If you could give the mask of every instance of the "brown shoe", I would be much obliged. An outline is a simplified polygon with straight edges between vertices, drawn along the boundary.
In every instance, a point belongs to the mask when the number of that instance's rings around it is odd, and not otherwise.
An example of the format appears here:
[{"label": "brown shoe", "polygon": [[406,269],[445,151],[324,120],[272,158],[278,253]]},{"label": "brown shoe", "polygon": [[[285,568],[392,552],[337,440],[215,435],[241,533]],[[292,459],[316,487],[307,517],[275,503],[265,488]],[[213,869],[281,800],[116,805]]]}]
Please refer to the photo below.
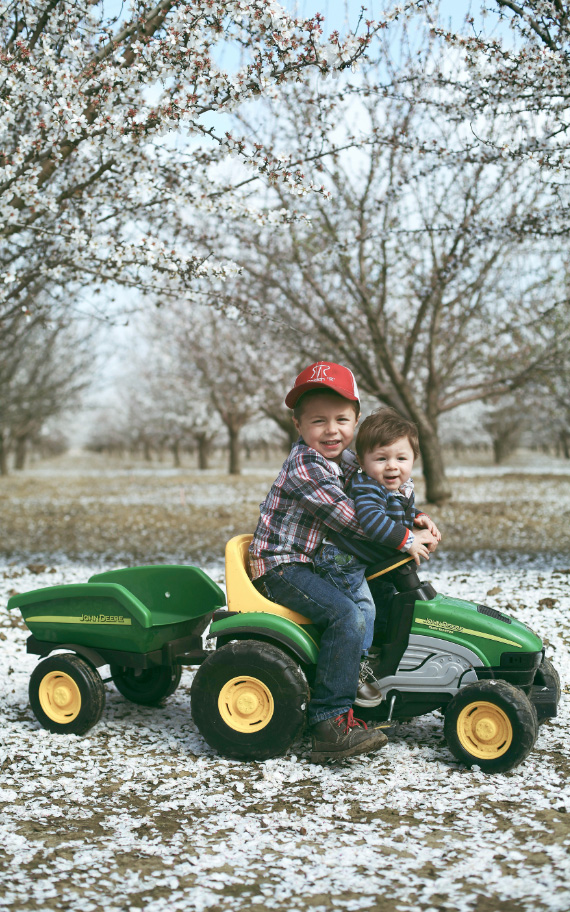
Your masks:
[{"label": "brown shoe", "polygon": [[361,663],[357,693],[356,698],[354,702],[356,706],[365,707],[375,707],[382,701],[383,695],[368,659],[364,659]]},{"label": "brown shoe", "polygon": [[366,723],[361,720],[354,718],[352,708],[345,713],[336,717],[327,719],[314,725],[312,731],[312,745],[311,762],[320,763],[330,760],[335,760],[372,752],[382,747],[388,740],[385,734],[379,729],[368,730]]}]

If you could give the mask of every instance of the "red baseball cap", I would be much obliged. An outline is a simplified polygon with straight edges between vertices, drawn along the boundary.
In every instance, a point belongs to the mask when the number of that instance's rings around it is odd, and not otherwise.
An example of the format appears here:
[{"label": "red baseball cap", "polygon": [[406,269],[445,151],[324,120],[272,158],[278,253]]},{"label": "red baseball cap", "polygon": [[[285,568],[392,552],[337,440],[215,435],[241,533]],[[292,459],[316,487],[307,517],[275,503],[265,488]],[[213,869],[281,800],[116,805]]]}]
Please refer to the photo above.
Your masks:
[{"label": "red baseball cap", "polygon": [[334,362],[320,361],[307,367],[296,378],[294,386],[286,396],[285,403],[292,410],[301,396],[306,392],[310,390],[324,387],[332,390],[347,399],[359,402],[359,395],[356,380],[351,370]]}]

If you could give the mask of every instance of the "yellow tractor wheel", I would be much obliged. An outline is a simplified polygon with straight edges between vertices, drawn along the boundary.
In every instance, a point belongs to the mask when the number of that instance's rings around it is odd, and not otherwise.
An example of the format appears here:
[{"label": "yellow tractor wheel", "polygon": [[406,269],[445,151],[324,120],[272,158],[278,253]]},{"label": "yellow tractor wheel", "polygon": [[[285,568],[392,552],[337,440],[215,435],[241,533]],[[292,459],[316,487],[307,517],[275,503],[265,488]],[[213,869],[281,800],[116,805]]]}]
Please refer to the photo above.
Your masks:
[{"label": "yellow tractor wheel", "polygon": [[100,718],[105,704],[105,692],[103,683],[97,670],[86,660],[71,652],[60,655],[51,656],[38,663],[31,676],[29,686],[30,703],[35,716],[43,727],[54,733],[85,734]]},{"label": "yellow tractor wheel", "polygon": [[82,699],[78,684],[69,674],[60,670],[55,670],[47,673],[41,678],[38,688],[38,698],[43,711],[51,720],[59,724],[68,724],[74,721],[81,711]]},{"label": "yellow tractor wheel", "polygon": [[525,693],[514,685],[501,680],[488,680],[464,686],[446,707],[444,731],[449,748],[456,758],[469,766],[478,765],[486,772],[503,772],[511,769],[523,761],[533,748],[538,732],[538,725],[536,712]]},{"label": "yellow tractor wheel", "polygon": [[298,662],[276,645],[258,640],[239,640],[220,647],[201,665],[192,684],[191,697],[192,717],[200,732],[209,745],[225,756],[246,760],[263,760],[283,754],[292,744],[303,729],[309,697],[307,679]]},{"label": "yellow tractor wheel", "polygon": [[475,700],[470,703],[460,712],[456,725],[458,738],[463,747],[473,756],[479,759],[497,759],[505,754],[511,746],[513,738],[513,727],[505,710],[494,703],[483,700]]},{"label": "yellow tractor wheel", "polygon": [[254,732],[261,731],[272,719],[274,712],[274,701],[270,688],[259,679],[248,675],[242,675],[231,679],[222,687],[218,700],[218,708],[223,721],[231,728],[239,732]]}]

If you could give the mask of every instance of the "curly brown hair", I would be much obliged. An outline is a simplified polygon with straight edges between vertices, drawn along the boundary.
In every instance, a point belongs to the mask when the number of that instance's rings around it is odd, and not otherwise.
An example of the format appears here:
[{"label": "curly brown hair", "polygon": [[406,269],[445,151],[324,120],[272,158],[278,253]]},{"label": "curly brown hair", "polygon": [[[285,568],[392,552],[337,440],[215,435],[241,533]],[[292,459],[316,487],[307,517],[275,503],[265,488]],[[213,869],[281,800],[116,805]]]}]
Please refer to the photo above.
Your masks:
[{"label": "curly brown hair", "polygon": [[359,459],[362,460],[365,454],[380,446],[388,446],[403,437],[407,437],[416,460],[420,454],[417,426],[413,422],[403,416],[393,408],[384,407],[377,410],[364,420],[358,432],[356,440],[356,449]]}]

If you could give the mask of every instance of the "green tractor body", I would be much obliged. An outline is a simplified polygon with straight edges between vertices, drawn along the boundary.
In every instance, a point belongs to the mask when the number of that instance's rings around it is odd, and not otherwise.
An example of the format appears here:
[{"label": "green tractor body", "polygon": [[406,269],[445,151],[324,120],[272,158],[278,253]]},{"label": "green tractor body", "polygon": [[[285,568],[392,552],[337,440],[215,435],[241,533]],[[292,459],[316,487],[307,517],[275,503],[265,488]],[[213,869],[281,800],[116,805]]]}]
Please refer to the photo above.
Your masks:
[{"label": "green tractor body", "polygon": [[[117,570],[94,575],[87,583],[51,587],[13,596],[7,608],[19,609],[31,632],[26,649],[42,658],[30,680],[30,702],[40,723],[52,731],[83,734],[99,719],[104,703],[104,687],[96,668],[109,663],[112,679],[121,693],[136,703],[160,703],[177,688],[183,665],[200,665],[192,687],[192,716],[208,743],[227,756],[261,760],[284,752],[302,731],[319,649],[320,632],[309,620],[261,598],[249,583],[242,586],[242,603],[230,596],[228,609],[223,591],[199,568],[162,565]],[[490,772],[510,769],[527,756],[535,742],[539,723],[556,715],[560,691],[558,676],[544,655],[542,640],[522,623],[486,606],[436,593],[430,583],[421,583],[410,566],[387,569],[397,588],[386,630],[375,641],[375,674],[383,696],[379,705],[354,709],[370,724],[385,725],[438,709],[445,713],[445,736],[454,755],[467,764],[477,763]],[[202,635],[208,626],[216,650],[202,648]]]},{"label": "green tractor body", "polygon": [[[429,583],[421,583],[411,565],[397,568],[383,567],[380,576],[388,572],[398,591],[393,600],[386,630],[375,641],[374,673],[384,698],[375,707],[355,705],[355,712],[370,725],[386,725],[439,709],[445,713],[445,737],[454,755],[468,766],[476,763],[489,772],[506,771],[525,759],[536,741],[539,724],[556,715],[560,694],[559,676],[544,655],[542,640],[523,623],[493,608],[473,602],[438,594]],[[258,611],[225,611],[215,611],[209,635],[217,640],[217,650],[197,672],[193,688],[192,714],[207,742],[229,756],[260,759],[274,755],[275,735],[269,716],[260,728],[247,732],[250,697],[255,707],[254,717],[264,721],[263,702],[245,682],[255,679],[263,684],[269,696],[284,684],[273,679],[264,663],[264,651],[274,645],[301,668],[310,685],[314,671],[320,631],[313,625]],[[290,705],[297,705],[309,691],[290,685]],[[291,724],[291,738],[295,729],[294,719],[286,718]],[[213,687],[210,669],[217,679]],[[241,644],[243,651],[236,652],[236,644]],[[370,586],[374,592],[373,572]]]},{"label": "green tractor body", "polygon": [[437,594],[433,599],[415,602],[411,636],[427,636],[463,646],[473,652],[478,658],[481,666],[505,668],[517,663],[515,657],[524,654],[539,655],[542,650],[542,640],[525,625],[495,609],[457,598]]},{"label": "green tractor body", "polygon": [[[414,615],[409,636],[439,639],[463,647],[472,653],[477,667],[496,667],[499,677],[501,668],[507,670],[532,663],[534,669],[538,657],[542,656],[542,640],[522,623],[495,610],[463,600],[437,594],[434,599],[414,602]],[[284,643],[305,664],[315,664],[318,652],[319,632],[313,627],[309,632],[303,627],[285,618],[259,612],[234,615],[221,611],[210,627],[210,636],[219,640],[242,639],[253,633],[272,641]]]}]

